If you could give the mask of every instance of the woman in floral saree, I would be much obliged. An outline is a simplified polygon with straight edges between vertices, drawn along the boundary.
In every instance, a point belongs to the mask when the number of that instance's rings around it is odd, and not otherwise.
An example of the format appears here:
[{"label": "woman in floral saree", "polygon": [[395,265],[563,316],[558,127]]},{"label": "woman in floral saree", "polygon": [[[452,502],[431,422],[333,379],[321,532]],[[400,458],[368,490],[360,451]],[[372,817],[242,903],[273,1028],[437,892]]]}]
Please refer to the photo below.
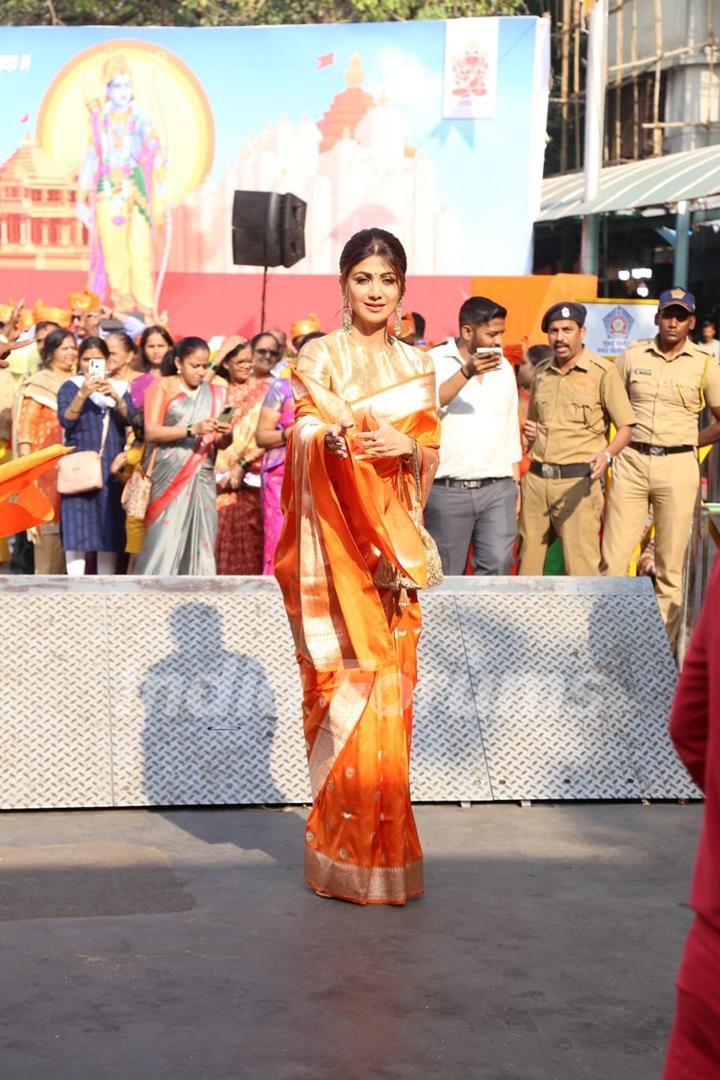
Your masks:
[{"label": "woman in floral saree", "polygon": [[438,463],[439,432],[432,361],[421,351],[387,336],[387,323],[404,293],[406,258],[400,241],[381,229],[358,232],[344,247],[340,264],[344,301],[344,329],[311,342],[301,351],[293,377],[297,422],[288,440],[283,499],[285,522],[277,550],[276,570],[294,637],[303,688],[304,725],[314,803],[306,827],[305,877],[317,893],[359,903],[401,904],[423,892],[422,854],[410,803],[409,776],[413,689],[416,681],[416,649],[422,620],[415,588],[380,587],[375,580],[388,581],[387,566],[420,588],[428,583],[425,545],[408,511],[416,497],[416,463],[426,492]]}]

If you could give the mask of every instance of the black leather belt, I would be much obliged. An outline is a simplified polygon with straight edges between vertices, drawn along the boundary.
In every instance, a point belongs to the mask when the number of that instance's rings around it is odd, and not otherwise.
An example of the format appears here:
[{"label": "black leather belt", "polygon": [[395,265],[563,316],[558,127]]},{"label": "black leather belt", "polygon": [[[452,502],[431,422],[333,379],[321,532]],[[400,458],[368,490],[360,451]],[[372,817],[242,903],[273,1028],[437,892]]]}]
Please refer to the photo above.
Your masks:
[{"label": "black leather belt", "polygon": [[435,479],[432,483],[447,487],[459,487],[467,489],[477,489],[504,480],[511,479],[511,477],[498,477],[466,480],[446,477],[446,478]]},{"label": "black leather belt", "polygon": [[574,463],[563,465],[537,462],[532,460],[528,470],[534,475],[547,479],[560,479],[586,477],[590,476],[591,470],[591,463]]},{"label": "black leather belt", "polygon": [[695,452],[695,447],[691,445],[681,445],[669,447],[658,446],[639,442],[630,442],[631,448],[643,454],[651,456],[663,456],[671,454],[691,452]]}]

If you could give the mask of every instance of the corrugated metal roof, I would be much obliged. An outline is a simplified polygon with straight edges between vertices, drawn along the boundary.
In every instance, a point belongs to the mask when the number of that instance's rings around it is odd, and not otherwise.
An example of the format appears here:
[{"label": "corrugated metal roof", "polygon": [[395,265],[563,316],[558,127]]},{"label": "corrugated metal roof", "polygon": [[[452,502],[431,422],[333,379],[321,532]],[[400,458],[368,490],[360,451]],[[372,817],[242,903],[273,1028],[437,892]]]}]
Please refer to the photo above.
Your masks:
[{"label": "corrugated metal roof", "polygon": [[689,200],[701,198],[720,192],[720,145],[698,149],[602,169],[598,196],[586,204],[584,200],[584,178],[581,172],[548,178],[543,183],[541,209],[537,222],[551,221],[567,217],[632,209],[649,206],[660,206],[685,199]]}]

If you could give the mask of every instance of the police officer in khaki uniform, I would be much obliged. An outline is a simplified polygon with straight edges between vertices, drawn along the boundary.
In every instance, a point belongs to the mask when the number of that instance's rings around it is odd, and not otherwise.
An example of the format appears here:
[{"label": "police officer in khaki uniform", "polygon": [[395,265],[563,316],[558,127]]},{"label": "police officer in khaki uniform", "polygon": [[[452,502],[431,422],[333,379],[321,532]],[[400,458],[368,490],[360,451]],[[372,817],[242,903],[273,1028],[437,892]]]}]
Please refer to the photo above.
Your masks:
[{"label": "police officer in khaki uniform", "polygon": [[[520,540],[519,575],[541,575],[547,550],[555,535],[561,540],[567,573],[574,575],[598,575],[600,571],[600,524],[603,507],[603,495],[599,481],[615,455],[629,443],[635,418],[623,383],[613,363],[597,356],[584,346],[586,310],[582,303],[564,302],[551,306],[541,322],[555,357],[538,365],[532,386],[524,432],[530,446],[531,465],[522,483],[522,505],[519,530]],[[617,427],[617,435],[608,446],[607,433],[610,421]]]},{"label": "police officer in khaki uniform", "polygon": [[683,566],[700,479],[696,447],[717,440],[719,432],[716,424],[698,433],[698,419],[706,401],[715,417],[720,417],[720,365],[705,347],[693,344],[688,337],[695,325],[695,298],[690,292],[677,288],[662,292],[655,321],[659,332],[654,339],[634,343],[617,360],[617,369],[624,382],[638,420],[630,444],[616,461],[607,507],[602,549],[604,570],[608,575],[625,575],[633,552],[640,539],[650,504],[654,510],[655,530],[656,595],[671,643],[674,648],[681,622]]}]

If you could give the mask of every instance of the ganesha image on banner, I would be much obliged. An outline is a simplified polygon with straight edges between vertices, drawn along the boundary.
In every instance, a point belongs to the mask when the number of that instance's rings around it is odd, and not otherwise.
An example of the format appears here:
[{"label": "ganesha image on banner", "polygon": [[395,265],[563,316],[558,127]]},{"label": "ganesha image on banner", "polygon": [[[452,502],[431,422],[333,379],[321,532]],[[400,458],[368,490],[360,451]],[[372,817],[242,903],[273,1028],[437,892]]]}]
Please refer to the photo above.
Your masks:
[{"label": "ganesha image on banner", "polygon": [[128,62],[121,53],[112,53],[103,64],[104,102],[94,98],[88,102],[89,134],[87,149],[78,177],[77,217],[87,226],[90,236],[90,289],[119,309],[155,316],[153,253],[155,234],[164,221],[167,204],[164,153],[158,133],[150,116],[141,110],[134,101],[132,74]]}]

